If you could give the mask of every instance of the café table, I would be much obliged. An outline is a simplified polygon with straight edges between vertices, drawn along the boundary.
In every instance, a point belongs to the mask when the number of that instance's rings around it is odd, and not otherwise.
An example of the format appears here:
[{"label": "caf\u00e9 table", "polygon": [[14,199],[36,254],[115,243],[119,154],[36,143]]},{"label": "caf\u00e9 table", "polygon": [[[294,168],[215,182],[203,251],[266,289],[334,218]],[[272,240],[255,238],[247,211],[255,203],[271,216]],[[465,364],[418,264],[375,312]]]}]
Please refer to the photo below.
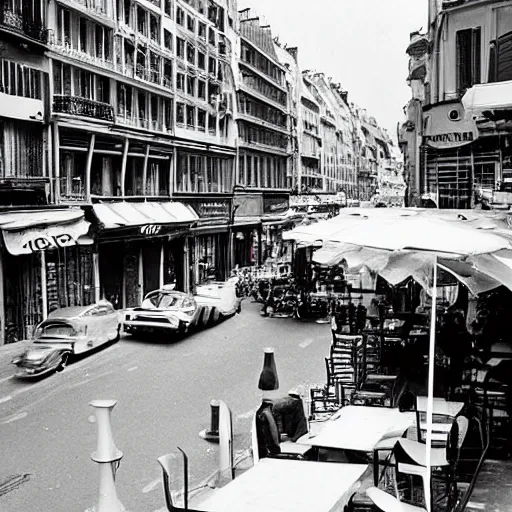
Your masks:
[{"label": "caf\u00e9 table", "polygon": [[362,476],[367,469],[367,465],[359,464],[331,464],[323,462],[301,461],[266,458],[216,492],[203,503],[197,505],[198,509],[205,512],[312,512],[331,512],[342,510],[350,498],[359,487]]},{"label": "caf\u00e9 table", "polygon": [[328,420],[318,434],[306,434],[296,441],[299,443],[316,447],[365,452],[371,452],[379,441],[384,437],[401,436],[410,427],[415,424],[416,416],[414,412],[400,412],[397,408],[362,406],[351,405],[342,408]]},{"label": "caf\u00e9 table", "polygon": [[[465,405],[464,402],[450,401],[438,397],[434,397],[433,402],[433,414],[436,415],[447,416],[453,418],[459,415]],[[416,405],[418,412],[422,413],[426,413],[427,409],[427,397],[418,395]]]}]

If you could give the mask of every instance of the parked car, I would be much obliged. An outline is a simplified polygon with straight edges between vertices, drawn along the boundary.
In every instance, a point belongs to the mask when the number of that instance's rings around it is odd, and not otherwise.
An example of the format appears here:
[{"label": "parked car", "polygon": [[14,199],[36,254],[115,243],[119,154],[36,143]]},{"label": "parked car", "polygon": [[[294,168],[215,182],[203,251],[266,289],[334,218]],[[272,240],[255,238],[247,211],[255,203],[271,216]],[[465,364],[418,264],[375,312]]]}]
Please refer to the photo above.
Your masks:
[{"label": "parked car", "polygon": [[70,357],[88,352],[109,342],[113,342],[119,339],[120,329],[119,314],[108,301],[101,301],[94,305],[60,308],[50,313],[47,319],[40,323],[35,329],[32,342],[24,353],[13,359],[12,363],[19,367],[15,377],[26,378],[38,377],[56,371],[62,371],[66,365]]},{"label": "parked car", "polygon": [[235,283],[229,282],[212,282],[205,285],[198,286],[194,295],[178,291],[171,286],[165,286],[146,295],[140,307],[129,309],[125,311],[122,323],[124,331],[130,334],[151,333],[155,332],[179,335],[184,335],[191,330],[209,327],[228,317],[241,311],[241,299],[237,297]]}]

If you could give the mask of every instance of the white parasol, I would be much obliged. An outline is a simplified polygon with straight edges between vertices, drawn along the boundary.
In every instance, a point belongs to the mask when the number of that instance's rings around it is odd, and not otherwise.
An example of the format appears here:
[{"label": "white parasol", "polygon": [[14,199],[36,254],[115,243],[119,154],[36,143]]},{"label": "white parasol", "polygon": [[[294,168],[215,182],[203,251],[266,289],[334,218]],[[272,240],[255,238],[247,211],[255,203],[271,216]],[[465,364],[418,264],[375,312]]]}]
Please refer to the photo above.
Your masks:
[{"label": "white parasol", "polygon": [[[430,467],[431,452],[434,370],[436,321],[437,269],[439,264],[463,280],[473,279],[471,283],[475,289],[490,289],[502,283],[512,290],[512,247],[508,238],[492,232],[500,226],[486,224],[484,229],[476,223],[466,223],[461,219],[449,220],[441,218],[443,214],[422,215],[412,209],[410,214],[389,210],[381,216],[376,209],[366,215],[362,209],[360,214],[352,217],[348,215],[315,225],[316,229],[306,232],[292,230],[285,235],[290,239],[297,237],[304,241],[315,236],[323,242],[325,248],[318,250],[315,258],[324,261],[345,258],[350,266],[366,265],[372,270],[389,277],[394,274],[394,280],[402,280],[409,275],[428,272],[431,277],[432,306],[429,353],[427,417],[426,468]],[[427,504],[430,511],[430,473],[427,471],[426,492]],[[430,279],[422,279],[426,285]]]}]

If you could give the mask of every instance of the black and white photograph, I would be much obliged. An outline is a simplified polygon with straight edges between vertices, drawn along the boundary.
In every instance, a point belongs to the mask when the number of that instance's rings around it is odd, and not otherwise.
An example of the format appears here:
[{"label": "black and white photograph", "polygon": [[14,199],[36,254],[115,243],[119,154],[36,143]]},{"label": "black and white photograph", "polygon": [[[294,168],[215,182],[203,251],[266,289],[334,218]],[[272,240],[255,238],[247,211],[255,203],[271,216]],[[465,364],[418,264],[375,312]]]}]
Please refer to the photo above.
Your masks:
[{"label": "black and white photograph", "polygon": [[0,512],[511,512],[512,501],[512,0],[63,0],[0,0]]}]

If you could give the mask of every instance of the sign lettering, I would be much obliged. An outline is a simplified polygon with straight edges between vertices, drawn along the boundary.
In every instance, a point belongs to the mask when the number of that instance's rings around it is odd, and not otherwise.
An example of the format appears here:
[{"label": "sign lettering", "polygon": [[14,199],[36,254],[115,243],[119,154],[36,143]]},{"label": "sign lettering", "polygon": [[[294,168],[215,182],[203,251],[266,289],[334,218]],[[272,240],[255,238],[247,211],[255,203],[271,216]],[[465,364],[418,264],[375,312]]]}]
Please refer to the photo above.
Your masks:
[{"label": "sign lettering", "polygon": [[52,248],[61,248],[71,246],[75,244],[75,240],[73,238],[70,234],[61,234],[54,236],[41,236],[37,238],[30,240],[23,244],[23,248],[35,252],[44,250]]},{"label": "sign lettering", "polygon": [[141,227],[140,230],[140,234],[148,236],[152,236],[156,235],[161,231],[162,227],[161,225],[153,225],[149,224],[151,225],[146,225]]},{"label": "sign lettering", "polygon": [[229,215],[228,204],[223,202],[203,202],[199,204],[199,213],[200,217],[214,217],[225,216]]},{"label": "sign lettering", "polygon": [[430,143],[439,144],[460,144],[472,142],[474,139],[473,132],[454,132],[450,133],[431,135],[425,135],[423,138],[423,142],[426,144]]}]

